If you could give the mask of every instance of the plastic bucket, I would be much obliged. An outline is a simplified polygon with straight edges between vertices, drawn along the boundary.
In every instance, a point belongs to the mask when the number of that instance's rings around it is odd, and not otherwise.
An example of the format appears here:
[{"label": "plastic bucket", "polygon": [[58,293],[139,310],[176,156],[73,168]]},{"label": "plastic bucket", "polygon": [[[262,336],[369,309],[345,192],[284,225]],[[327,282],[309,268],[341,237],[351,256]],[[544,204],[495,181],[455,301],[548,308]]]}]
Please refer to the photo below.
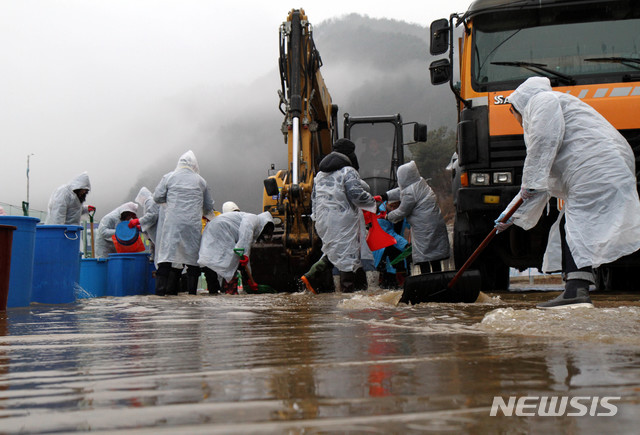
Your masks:
[{"label": "plastic bucket", "polygon": [[129,228],[128,221],[121,221],[116,227],[115,232],[115,236],[118,242],[123,245],[127,246],[132,245],[137,241],[139,234],[138,228],[134,226],[133,228]]},{"label": "plastic bucket", "polygon": [[0,225],[0,310],[4,311],[7,307],[7,301],[8,297],[11,267],[12,248],[13,234],[17,227],[8,225]]},{"label": "plastic bucket", "polygon": [[36,235],[34,261],[34,271],[32,293],[32,302],[55,304],[75,302],[75,290],[79,279],[80,263],[80,233],[83,227],[76,225],[38,225],[36,229]]},{"label": "plastic bucket", "polygon": [[[123,295],[139,295],[147,293],[147,287],[148,261],[149,255],[144,251],[139,253],[123,253],[109,254],[109,262],[113,261],[118,262],[122,259],[128,259],[132,262],[123,267],[122,271],[124,280],[123,285]],[[110,275],[117,272],[118,268],[115,267],[109,271]],[[114,282],[119,282],[114,276]]]},{"label": "plastic bucket", "polygon": [[80,267],[79,284],[82,290],[78,292],[77,297],[81,299],[105,296],[107,292],[107,278],[108,260],[103,258],[86,258],[80,260]]},{"label": "plastic bucket", "polygon": [[7,302],[7,307],[28,307],[31,301],[33,277],[34,258],[36,231],[36,227],[40,219],[34,217],[22,216],[0,216],[0,225],[9,225],[17,228],[13,235],[13,246],[11,260],[11,276],[9,286],[9,294]]}]

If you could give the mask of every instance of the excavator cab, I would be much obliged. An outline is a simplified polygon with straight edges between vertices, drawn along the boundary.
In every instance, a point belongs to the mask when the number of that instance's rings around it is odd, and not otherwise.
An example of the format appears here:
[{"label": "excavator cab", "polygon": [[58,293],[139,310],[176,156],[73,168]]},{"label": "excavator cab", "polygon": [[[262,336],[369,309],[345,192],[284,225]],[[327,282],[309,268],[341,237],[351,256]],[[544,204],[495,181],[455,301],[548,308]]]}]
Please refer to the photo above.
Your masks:
[{"label": "excavator cab", "polygon": [[[427,130],[426,125],[412,122],[404,124],[400,114],[385,116],[352,116],[347,113],[344,117],[344,137],[350,139],[356,146],[356,154],[359,164],[359,173],[361,177],[370,187],[372,195],[380,195],[397,186],[397,167],[405,162],[404,151],[404,146],[416,142],[426,142]],[[404,143],[403,134],[404,127],[408,125],[414,125],[414,135],[413,142]]]}]

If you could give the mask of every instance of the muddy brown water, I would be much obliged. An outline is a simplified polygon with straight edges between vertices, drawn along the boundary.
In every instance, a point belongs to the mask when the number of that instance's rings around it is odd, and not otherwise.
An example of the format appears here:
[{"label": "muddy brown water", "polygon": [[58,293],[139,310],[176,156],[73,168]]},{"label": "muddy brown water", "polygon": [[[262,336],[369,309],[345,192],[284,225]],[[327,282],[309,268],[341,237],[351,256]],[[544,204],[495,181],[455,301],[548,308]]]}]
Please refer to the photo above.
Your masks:
[{"label": "muddy brown water", "polygon": [[[303,293],[260,295],[97,298],[66,305],[33,305],[27,309],[9,309],[0,320],[0,433],[82,432],[244,434],[407,434],[438,433],[471,434],[498,433],[637,433],[640,416],[640,294],[593,294],[595,309],[548,311],[534,309],[536,303],[557,294],[524,285],[509,293],[491,294],[477,304],[430,304],[395,306],[402,292],[379,289],[361,293],[312,295]],[[579,401],[584,407],[569,407],[561,416],[542,416],[536,407],[541,397]],[[495,397],[522,402],[519,415],[490,414]],[[612,412],[600,398],[610,397],[616,415],[602,416]]]}]

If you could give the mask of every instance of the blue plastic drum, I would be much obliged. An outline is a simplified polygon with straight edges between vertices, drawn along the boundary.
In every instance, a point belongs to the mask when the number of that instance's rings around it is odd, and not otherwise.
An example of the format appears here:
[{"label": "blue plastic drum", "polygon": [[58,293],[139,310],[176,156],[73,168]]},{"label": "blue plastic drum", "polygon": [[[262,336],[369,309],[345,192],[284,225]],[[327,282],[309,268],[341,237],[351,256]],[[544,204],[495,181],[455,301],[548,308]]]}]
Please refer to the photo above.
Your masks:
[{"label": "blue plastic drum", "polygon": [[111,289],[109,295],[114,296],[121,296],[142,295],[147,293],[147,279],[149,258],[148,254],[144,252],[138,253],[121,253],[109,254],[108,281]]},{"label": "blue plastic drum", "polygon": [[32,302],[52,304],[59,304],[75,302],[76,298],[76,286],[78,285],[80,269],[80,234],[83,227],[76,225],[38,225],[36,229],[33,282],[32,291]]},{"label": "blue plastic drum", "polygon": [[109,254],[107,270],[107,281],[106,296],[119,297],[133,295],[135,292],[135,285],[132,279],[135,269],[135,262],[134,258],[126,254]]},{"label": "blue plastic drum", "polygon": [[79,284],[82,290],[77,295],[78,299],[101,297],[107,295],[107,259],[101,258],[85,258],[80,260],[80,273]]},{"label": "blue plastic drum", "polygon": [[13,234],[13,246],[11,258],[11,269],[7,307],[28,307],[31,301],[33,277],[36,230],[37,223],[40,221],[38,218],[25,216],[0,216],[0,225],[10,225],[18,228]]}]

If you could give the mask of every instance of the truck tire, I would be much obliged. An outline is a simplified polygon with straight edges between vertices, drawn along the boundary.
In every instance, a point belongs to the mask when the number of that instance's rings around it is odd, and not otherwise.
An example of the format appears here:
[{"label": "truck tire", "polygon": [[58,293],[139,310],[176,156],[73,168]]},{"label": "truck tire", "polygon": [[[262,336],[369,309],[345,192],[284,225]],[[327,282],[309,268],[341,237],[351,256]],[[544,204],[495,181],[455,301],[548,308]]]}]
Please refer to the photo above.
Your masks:
[{"label": "truck tire", "polygon": [[603,265],[595,269],[596,290],[608,292],[611,291],[627,291],[636,289],[633,280],[633,271],[627,267],[616,267],[607,265]]},{"label": "truck tire", "polygon": [[[480,271],[482,279],[482,291],[505,291],[509,289],[510,280],[509,271],[509,267],[502,262],[497,254],[489,246],[475,261],[469,268]],[[467,216],[459,213],[455,219],[453,236],[454,246],[454,258],[456,269],[459,269],[473,253],[478,246],[482,243],[483,238],[470,234],[470,227]]]}]

